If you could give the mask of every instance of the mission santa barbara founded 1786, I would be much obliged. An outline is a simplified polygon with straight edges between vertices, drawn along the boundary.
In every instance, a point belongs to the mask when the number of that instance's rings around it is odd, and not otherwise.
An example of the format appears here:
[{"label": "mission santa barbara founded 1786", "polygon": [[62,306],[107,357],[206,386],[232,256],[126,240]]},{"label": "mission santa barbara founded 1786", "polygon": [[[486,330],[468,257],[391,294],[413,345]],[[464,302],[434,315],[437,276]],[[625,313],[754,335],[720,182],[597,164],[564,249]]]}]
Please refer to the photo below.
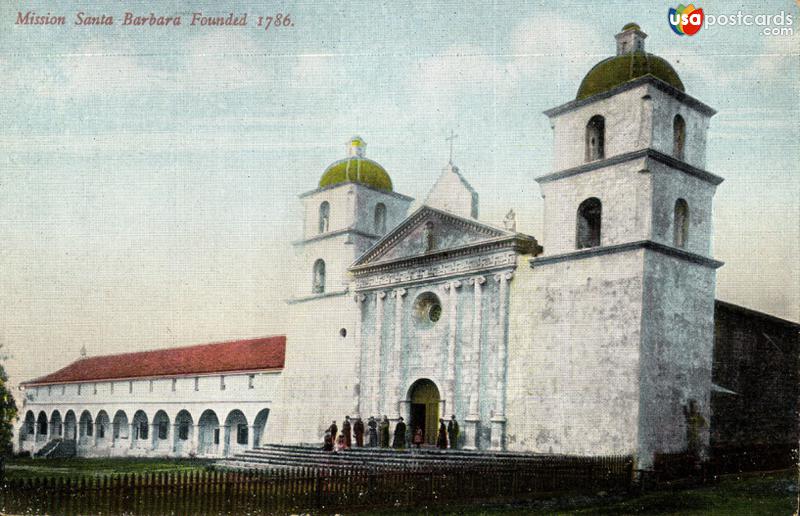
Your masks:
[{"label": "mission santa barbara founded 1786", "polygon": [[[707,130],[715,110],[689,94],[676,71],[666,60],[645,52],[645,32],[630,23],[616,36],[617,54],[600,62],[585,75],[575,98],[545,112],[553,127],[553,172],[536,178],[544,201],[543,235],[517,233],[513,211],[500,228],[479,220],[479,196],[462,172],[450,160],[419,209],[410,210],[413,199],[394,190],[388,171],[366,156],[366,142],[357,136],[347,141],[347,155],[324,170],[318,187],[299,195],[304,211],[303,232],[294,243],[298,269],[308,273],[288,302],[287,335],[115,355],[84,357],[58,371],[24,383],[24,405],[14,444],[18,450],[97,456],[226,456],[267,444],[320,444],[332,420],[388,416],[393,428],[401,418],[433,445],[441,418],[458,420],[460,448],[572,455],[631,455],[642,470],[651,467],[657,454],[691,451],[704,458],[712,442],[729,443],[748,438],[747,430],[730,422],[760,403],[760,394],[745,390],[745,379],[725,374],[734,340],[748,338],[731,329],[747,319],[796,336],[796,324],[715,300],[715,274],[722,263],[712,257],[712,201],[721,177],[705,169]],[[785,392],[771,401],[782,405],[758,421],[779,442],[798,440],[791,418],[798,399]],[[740,345],[735,360],[747,361],[756,348]]]}]

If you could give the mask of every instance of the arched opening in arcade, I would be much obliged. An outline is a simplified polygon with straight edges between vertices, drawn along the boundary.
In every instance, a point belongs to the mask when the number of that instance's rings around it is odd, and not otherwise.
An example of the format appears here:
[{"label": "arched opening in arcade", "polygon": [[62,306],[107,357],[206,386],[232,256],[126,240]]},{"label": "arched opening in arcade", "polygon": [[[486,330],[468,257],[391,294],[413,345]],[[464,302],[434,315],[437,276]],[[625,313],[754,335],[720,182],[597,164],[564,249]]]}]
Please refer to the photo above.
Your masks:
[{"label": "arched opening in arcade", "polygon": [[170,430],[170,421],[168,416],[164,410],[158,410],[153,418],[152,425],[153,429],[152,442],[153,450],[165,449],[169,446]]},{"label": "arched opening in arcade", "polygon": [[94,434],[94,422],[90,413],[85,409],[81,414],[79,421],[79,434],[78,445],[83,446],[89,446],[93,444]]},{"label": "arched opening in arcade", "polygon": [[51,439],[63,437],[63,425],[61,416],[59,410],[54,410],[51,415],[50,420],[50,430],[49,434]]},{"label": "arched opening in arcade", "polygon": [[106,447],[110,445],[112,441],[111,422],[110,418],[105,410],[100,410],[95,419],[95,446],[100,447]]},{"label": "arched opening in arcade", "polygon": [[112,438],[115,446],[117,446],[119,441],[122,440],[128,441],[130,432],[129,422],[126,413],[122,410],[118,410],[115,414],[112,426],[113,428]]},{"label": "arched opening in arcade", "polygon": [[440,392],[435,383],[428,379],[419,379],[411,385],[408,392],[409,408],[409,426],[412,436],[419,427],[423,430],[424,438],[424,442],[427,444],[435,445],[437,436],[438,424],[440,413],[440,405],[441,399]]},{"label": "arched opening in arcade", "polygon": [[253,429],[254,434],[253,439],[253,446],[258,447],[264,445],[266,427],[269,414],[269,409],[262,409],[256,416],[254,420]]},{"label": "arched opening in arcade", "polygon": [[214,455],[218,454],[221,439],[219,419],[213,410],[205,410],[201,415],[198,422],[199,432],[199,445],[198,454],[203,455]]},{"label": "arched opening in arcade", "polygon": [[225,448],[224,452],[225,456],[232,455],[247,449],[249,436],[249,431],[247,419],[240,410],[235,409],[230,412],[225,421]]},{"label": "arched opening in arcade", "polygon": [[47,416],[44,411],[40,411],[38,415],[36,424],[37,428],[36,433],[37,431],[36,440],[38,442],[45,441],[48,437],[48,423]]},{"label": "arched opening in arcade", "polygon": [[29,410],[26,414],[24,420],[23,424],[19,433],[20,445],[22,449],[22,444],[26,441],[33,441],[35,433],[36,422],[36,418],[33,412]]},{"label": "arched opening in arcade", "polygon": [[73,410],[68,410],[65,415],[64,420],[64,440],[77,440],[77,419],[75,414]]},{"label": "arched opening in arcade", "polygon": [[133,434],[131,444],[132,447],[139,448],[145,448],[147,443],[149,442],[149,425],[147,416],[143,410],[139,410],[134,413],[132,424],[132,428]]},{"label": "arched opening in arcade", "polygon": [[175,453],[182,454],[190,453],[192,445],[194,429],[193,422],[191,415],[186,409],[179,411],[175,418],[175,425],[173,449]]}]

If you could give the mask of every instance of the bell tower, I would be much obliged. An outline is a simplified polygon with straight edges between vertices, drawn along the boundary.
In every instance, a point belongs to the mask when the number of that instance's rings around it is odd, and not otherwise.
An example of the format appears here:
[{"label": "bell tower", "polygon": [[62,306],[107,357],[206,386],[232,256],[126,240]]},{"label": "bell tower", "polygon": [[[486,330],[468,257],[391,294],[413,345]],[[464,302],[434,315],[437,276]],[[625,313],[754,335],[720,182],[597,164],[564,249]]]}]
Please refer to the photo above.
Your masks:
[{"label": "bell tower", "polygon": [[[704,444],[696,451],[702,455],[708,442],[708,426],[698,427],[698,421],[709,421],[716,267],[723,265],[711,257],[713,195],[723,179],[705,170],[706,132],[715,110],[686,93],[679,76],[667,61],[644,50],[645,33],[635,24],[627,24],[616,37],[617,54],[596,64],[581,82],[576,99],[547,111],[554,134],[553,172],[537,178],[544,200],[544,253],[531,261],[537,285],[533,302],[536,328],[532,349],[557,355],[565,362],[542,370],[532,380],[543,401],[532,405],[533,435],[548,436],[535,444],[545,452],[585,454],[633,454],[640,468],[649,468],[656,454],[686,451],[694,434]],[[691,405],[694,416],[690,421],[685,415]]]},{"label": "bell tower", "polygon": [[[390,176],[380,164],[366,157],[366,143],[362,137],[354,136],[346,142],[346,156],[326,167],[317,189],[299,195],[303,207],[304,219],[302,237],[293,243],[295,254],[294,284],[297,291],[288,294],[289,313],[285,367],[281,380],[281,409],[274,411],[276,428],[295,428],[294,434],[270,436],[274,442],[299,442],[316,443],[333,418],[341,421],[345,415],[357,416],[360,344],[357,339],[361,308],[359,302],[350,294],[347,269],[356,259],[405,218],[412,198],[394,192]],[[304,410],[300,412],[295,408],[303,406]]]}]

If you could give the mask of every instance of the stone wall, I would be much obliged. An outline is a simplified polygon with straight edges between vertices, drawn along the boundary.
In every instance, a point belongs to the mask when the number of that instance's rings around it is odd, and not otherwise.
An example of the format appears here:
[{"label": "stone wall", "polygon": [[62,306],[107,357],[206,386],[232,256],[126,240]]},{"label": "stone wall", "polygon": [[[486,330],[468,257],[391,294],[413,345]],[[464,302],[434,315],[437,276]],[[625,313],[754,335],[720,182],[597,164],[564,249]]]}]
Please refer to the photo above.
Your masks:
[{"label": "stone wall", "polygon": [[653,453],[673,453],[685,451],[689,443],[688,433],[695,432],[700,454],[706,456],[710,415],[710,401],[714,311],[715,269],[653,251],[646,251],[643,297],[643,310],[640,382],[639,455],[641,468],[650,467]]},{"label": "stone wall", "polygon": [[640,397],[639,383],[644,251],[640,249],[607,255],[595,256],[552,263],[535,264],[527,274],[521,264],[516,279],[511,283],[508,387],[508,448],[512,450],[585,455],[634,454],[637,448],[637,431]]},{"label": "stone wall", "polygon": [[711,445],[715,447],[739,448],[754,445],[797,445],[800,391],[800,325],[718,300],[715,306],[715,331],[713,381],[719,388],[712,395]]}]

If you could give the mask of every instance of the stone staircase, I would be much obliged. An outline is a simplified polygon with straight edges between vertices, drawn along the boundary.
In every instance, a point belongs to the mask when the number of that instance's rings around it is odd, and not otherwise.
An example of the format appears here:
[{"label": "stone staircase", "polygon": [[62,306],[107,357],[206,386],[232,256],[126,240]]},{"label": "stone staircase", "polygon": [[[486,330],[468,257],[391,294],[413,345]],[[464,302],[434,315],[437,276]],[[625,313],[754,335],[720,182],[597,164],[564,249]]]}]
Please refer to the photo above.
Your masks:
[{"label": "stone staircase", "polygon": [[220,469],[253,470],[296,468],[325,469],[365,468],[377,471],[386,470],[409,470],[413,469],[442,470],[475,466],[515,466],[534,465],[553,458],[551,456],[512,452],[453,450],[442,450],[431,448],[397,450],[386,448],[354,448],[336,453],[309,446],[275,445],[269,445],[244,452],[229,458],[218,461],[215,465]]},{"label": "stone staircase", "polygon": [[65,458],[74,457],[76,454],[76,444],[74,440],[64,440],[59,438],[51,440],[33,455],[39,458]]}]

